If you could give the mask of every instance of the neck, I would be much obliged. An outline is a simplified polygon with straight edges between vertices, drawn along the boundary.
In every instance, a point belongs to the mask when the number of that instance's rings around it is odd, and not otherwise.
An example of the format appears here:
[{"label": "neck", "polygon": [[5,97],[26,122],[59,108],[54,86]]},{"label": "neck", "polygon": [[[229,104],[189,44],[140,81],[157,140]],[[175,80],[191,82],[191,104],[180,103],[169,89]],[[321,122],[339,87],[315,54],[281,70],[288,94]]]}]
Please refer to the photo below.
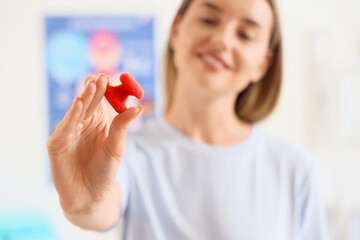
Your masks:
[{"label": "neck", "polygon": [[240,120],[235,113],[234,107],[237,96],[228,95],[213,97],[203,96],[200,94],[193,94],[189,88],[182,88],[178,87],[174,96],[173,102],[169,112],[165,116],[165,118],[174,128],[198,142],[204,142],[213,145],[222,146],[226,146],[238,144],[245,140],[250,134],[253,126]]}]

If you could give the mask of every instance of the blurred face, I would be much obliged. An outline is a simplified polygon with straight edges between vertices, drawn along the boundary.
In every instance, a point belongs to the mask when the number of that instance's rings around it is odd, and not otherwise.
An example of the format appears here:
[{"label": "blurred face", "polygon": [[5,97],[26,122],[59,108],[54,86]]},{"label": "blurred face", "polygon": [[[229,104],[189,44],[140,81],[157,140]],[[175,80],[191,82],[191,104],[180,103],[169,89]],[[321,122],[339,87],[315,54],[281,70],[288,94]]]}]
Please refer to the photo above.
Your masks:
[{"label": "blurred face", "polygon": [[174,52],[174,60],[177,71],[177,77],[183,86],[211,90],[213,93],[224,94],[232,93],[237,94],[248,86],[249,83],[258,81],[265,75],[271,60],[271,52],[268,48],[273,24],[273,19],[271,7],[266,0],[193,0],[185,14],[182,18],[177,18],[173,26],[170,44]]}]

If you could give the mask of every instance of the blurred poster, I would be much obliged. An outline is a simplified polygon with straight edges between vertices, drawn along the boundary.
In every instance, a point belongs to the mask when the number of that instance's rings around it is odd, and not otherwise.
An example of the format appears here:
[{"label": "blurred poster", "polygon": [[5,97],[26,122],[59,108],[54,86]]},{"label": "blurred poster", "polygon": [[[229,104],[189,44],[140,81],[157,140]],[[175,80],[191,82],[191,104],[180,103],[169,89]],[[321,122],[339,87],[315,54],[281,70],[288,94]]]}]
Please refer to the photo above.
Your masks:
[{"label": "blurred poster", "polygon": [[[52,133],[56,126],[61,120],[75,97],[79,95],[83,88],[83,81],[86,76],[106,73],[110,78],[110,85],[120,85],[119,77],[121,73],[128,72],[144,87],[145,95],[141,103],[145,109],[142,117],[132,124],[132,129],[141,126],[142,122],[153,114],[155,84],[154,63],[153,18],[145,17],[47,17],[45,21],[46,39],[46,73],[48,84],[50,133]],[[131,96],[127,102],[128,106],[138,105],[140,101]],[[106,101],[111,119],[117,114]]]}]

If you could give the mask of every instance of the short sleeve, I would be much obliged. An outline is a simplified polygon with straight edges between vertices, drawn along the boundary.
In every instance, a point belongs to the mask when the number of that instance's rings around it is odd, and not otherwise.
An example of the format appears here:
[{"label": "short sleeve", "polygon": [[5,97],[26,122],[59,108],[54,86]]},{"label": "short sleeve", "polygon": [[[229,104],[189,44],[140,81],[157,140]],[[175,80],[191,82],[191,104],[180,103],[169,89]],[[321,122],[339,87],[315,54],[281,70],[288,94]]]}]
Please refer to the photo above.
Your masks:
[{"label": "short sleeve", "polygon": [[296,214],[297,240],[325,240],[329,239],[328,235],[325,210],[323,205],[320,188],[319,179],[319,169],[314,159],[312,165],[302,178],[298,183],[297,191],[296,206]]}]

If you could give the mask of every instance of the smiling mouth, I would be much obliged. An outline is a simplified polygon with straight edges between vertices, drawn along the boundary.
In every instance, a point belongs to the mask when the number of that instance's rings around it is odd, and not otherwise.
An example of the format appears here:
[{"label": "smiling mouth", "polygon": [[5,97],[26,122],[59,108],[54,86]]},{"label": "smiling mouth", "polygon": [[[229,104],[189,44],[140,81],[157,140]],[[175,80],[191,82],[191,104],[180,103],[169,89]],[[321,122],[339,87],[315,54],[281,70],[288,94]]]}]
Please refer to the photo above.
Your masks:
[{"label": "smiling mouth", "polygon": [[201,59],[206,66],[213,70],[219,71],[224,70],[229,70],[230,68],[227,64],[217,58],[212,56],[208,54],[199,54],[200,59]]}]

